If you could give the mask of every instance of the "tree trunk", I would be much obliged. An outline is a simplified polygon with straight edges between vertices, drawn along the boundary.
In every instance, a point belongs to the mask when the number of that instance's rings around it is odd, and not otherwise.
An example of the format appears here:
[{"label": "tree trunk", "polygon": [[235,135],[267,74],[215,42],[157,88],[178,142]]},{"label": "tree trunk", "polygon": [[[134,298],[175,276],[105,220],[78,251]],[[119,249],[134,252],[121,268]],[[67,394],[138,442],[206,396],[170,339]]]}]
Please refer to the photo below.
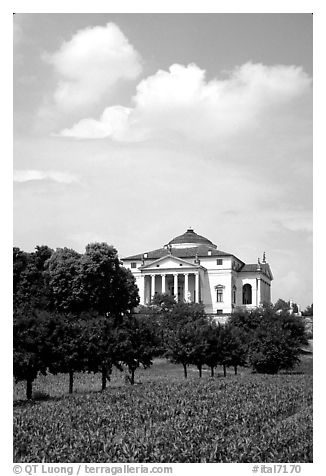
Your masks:
[{"label": "tree trunk", "polygon": [[102,374],[102,391],[106,390],[107,380],[107,371],[106,367],[103,367],[101,372]]},{"label": "tree trunk", "polygon": [[131,376],[130,381],[131,385],[134,385],[134,380],[135,370],[133,367],[131,370]]},{"label": "tree trunk", "polygon": [[32,398],[32,386],[33,380],[31,379],[27,379],[26,384],[26,398],[29,400],[33,399]]},{"label": "tree trunk", "polygon": [[185,364],[183,364],[184,373],[184,377],[187,378],[187,365]]},{"label": "tree trunk", "polygon": [[224,363],[223,366],[224,377],[226,377],[226,366]]},{"label": "tree trunk", "polygon": [[215,367],[211,366],[211,377],[214,377],[214,368]]},{"label": "tree trunk", "polygon": [[237,365],[234,365],[234,370],[236,376],[237,374]]},{"label": "tree trunk", "polygon": [[74,375],[74,373],[71,369],[69,372],[69,394],[72,394],[73,392]]},{"label": "tree trunk", "polygon": [[200,365],[196,366],[198,367],[199,372],[199,376],[201,379],[202,375],[202,366]]}]

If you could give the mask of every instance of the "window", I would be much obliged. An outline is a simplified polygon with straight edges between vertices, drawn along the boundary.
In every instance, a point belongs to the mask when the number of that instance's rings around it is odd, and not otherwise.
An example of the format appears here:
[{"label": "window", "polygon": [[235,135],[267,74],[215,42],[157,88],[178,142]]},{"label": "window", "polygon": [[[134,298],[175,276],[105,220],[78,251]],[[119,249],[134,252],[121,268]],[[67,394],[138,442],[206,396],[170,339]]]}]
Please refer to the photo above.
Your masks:
[{"label": "window", "polygon": [[131,268],[136,268],[137,267],[137,263],[136,262],[132,262],[131,264]]},{"label": "window", "polygon": [[232,291],[232,301],[234,305],[236,302],[236,287],[234,284]]},{"label": "window", "polygon": [[252,288],[250,284],[245,284],[243,287],[243,304],[252,304]]},{"label": "window", "polygon": [[221,289],[217,289],[217,302],[223,302],[223,290]]},{"label": "window", "polygon": [[217,265],[223,265],[223,259],[217,259],[216,262]]},{"label": "window", "polygon": [[217,315],[219,315],[223,314],[223,310],[221,309],[217,309],[216,312]]}]

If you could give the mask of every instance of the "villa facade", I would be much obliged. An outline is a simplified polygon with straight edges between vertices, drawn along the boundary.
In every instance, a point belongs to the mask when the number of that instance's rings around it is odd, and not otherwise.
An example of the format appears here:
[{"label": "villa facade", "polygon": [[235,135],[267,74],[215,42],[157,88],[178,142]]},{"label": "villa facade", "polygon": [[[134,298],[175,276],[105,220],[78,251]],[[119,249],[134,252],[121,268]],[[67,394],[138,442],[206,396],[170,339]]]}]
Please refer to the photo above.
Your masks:
[{"label": "villa facade", "polygon": [[269,264],[266,262],[265,255],[254,264],[247,264],[231,253],[220,251],[216,245],[206,238],[195,233],[190,227],[185,233],[173,239],[161,248],[122,258],[123,265],[133,273],[139,290],[140,304],[149,304],[156,293],[167,293],[175,296],[176,301],[204,303],[206,313],[215,315],[230,314],[237,307],[243,307],[249,309],[271,302],[271,284],[273,277]]}]

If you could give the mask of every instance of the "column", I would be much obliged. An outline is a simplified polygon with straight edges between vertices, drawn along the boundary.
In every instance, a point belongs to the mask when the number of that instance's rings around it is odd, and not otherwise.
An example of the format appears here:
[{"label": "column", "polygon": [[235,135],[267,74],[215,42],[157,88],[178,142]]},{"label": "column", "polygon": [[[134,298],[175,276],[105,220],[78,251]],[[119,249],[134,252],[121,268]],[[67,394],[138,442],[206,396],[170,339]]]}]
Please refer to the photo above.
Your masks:
[{"label": "column", "polygon": [[261,302],[261,280],[259,277],[257,280],[257,306],[260,306]]},{"label": "column", "polygon": [[184,274],[185,279],[184,284],[185,282],[184,287],[184,298],[185,302],[189,302],[188,292],[189,290],[189,284],[188,280],[189,274],[187,273]]},{"label": "column", "polygon": [[166,274],[161,274],[162,284],[162,294],[166,292]]},{"label": "column", "polygon": [[174,294],[176,301],[177,303],[178,301],[178,274],[174,274]]},{"label": "column", "polygon": [[138,283],[135,284],[138,284],[140,301],[140,304],[143,305],[145,304],[145,277],[144,275],[140,275],[139,280],[138,278]]},{"label": "column", "polygon": [[150,276],[146,274],[145,276],[144,274],[144,301],[145,305],[149,303],[150,297],[149,281],[148,277]]},{"label": "column", "polygon": [[199,303],[199,273],[198,271],[195,275],[195,295],[196,301],[194,302]]},{"label": "column", "polygon": [[152,300],[155,294],[155,276],[153,273],[151,276],[151,300]]}]

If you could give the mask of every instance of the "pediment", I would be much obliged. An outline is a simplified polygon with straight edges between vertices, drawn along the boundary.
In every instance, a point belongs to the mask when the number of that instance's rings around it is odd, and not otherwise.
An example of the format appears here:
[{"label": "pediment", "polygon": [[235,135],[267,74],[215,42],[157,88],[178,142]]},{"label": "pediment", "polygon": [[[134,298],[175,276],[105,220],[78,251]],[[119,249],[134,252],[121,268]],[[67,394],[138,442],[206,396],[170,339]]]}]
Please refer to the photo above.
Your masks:
[{"label": "pediment", "polygon": [[183,259],[173,256],[169,254],[141,267],[140,269],[144,270],[161,268],[164,269],[170,269],[181,268],[182,265],[185,268],[190,268],[197,269],[202,267],[198,264],[195,264]]}]

